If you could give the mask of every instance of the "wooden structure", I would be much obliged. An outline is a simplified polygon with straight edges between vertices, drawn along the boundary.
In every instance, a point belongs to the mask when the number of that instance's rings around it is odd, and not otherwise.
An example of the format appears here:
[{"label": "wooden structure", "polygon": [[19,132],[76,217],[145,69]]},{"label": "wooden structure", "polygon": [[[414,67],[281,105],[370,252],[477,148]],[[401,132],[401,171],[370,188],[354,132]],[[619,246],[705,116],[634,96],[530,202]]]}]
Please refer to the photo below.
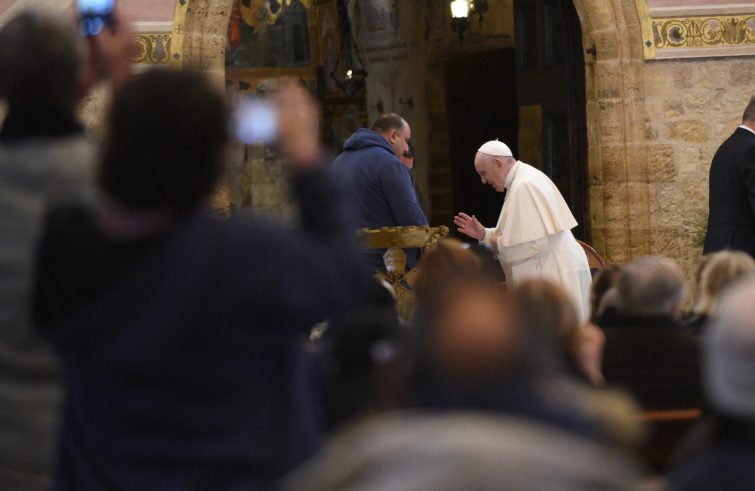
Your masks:
[{"label": "wooden structure", "polygon": [[380,280],[389,284],[395,293],[397,309],[402,318],[406,319],[410,318],[414,308],[413,280],[417,270],[406,272],[406,263],[407,257],[403,249],[414,248],[426,249],[433,246],[440,240],[448,236],[449,232],[448,227],[410,226],[406,227],[387,227],[380,229],[364,229],[360,231],[361,241],[366,248],[373,249],[386,249],[384,256],[385,272],[379,270],[376,274]]}]

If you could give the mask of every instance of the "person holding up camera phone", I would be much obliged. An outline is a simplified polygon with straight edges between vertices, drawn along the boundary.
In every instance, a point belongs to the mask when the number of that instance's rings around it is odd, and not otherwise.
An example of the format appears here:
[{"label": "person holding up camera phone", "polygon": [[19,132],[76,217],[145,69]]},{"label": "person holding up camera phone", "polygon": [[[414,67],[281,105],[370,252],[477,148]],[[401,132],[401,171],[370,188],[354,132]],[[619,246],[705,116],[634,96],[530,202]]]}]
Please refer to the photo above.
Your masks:
[{"label": "person holding up camera phone", "polygon": [[30,317],[35,253],[48,212],[60,207],[92,202],[94,198],[94,167],[97,151],[96,142],[87,135],[78,115],[77,103],[102,79],[111,79],[115,88],[121,87],[130,75],[133,40],[130,28],[111,11],[100,32],[88,31],[89,36],[81,36],[80,20],[60,18],[38,10],[27,10],[11,19],[0,28],[0,98],[7,106],[8,111],[0,129],[0,181],[3,187],[0,202],[0,382],[0,490],[45,491],[51,488],[54,437],[57,431],[62,391],[58,366],[50,347],[35,334]]}]

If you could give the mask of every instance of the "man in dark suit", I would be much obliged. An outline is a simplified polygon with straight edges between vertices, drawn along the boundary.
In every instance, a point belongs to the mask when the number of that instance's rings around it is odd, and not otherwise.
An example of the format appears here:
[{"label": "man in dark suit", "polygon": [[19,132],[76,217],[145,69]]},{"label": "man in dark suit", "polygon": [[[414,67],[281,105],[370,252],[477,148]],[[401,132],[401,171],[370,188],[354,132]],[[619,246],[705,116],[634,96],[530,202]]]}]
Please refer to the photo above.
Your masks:
[{"label": "man in dark suit", "polygon": [[702,391],[700,381],[698,343],[696,339],[681,329],[677,322],[685,289],[684,275],[678,265],[670,259],[659,257],[641,257],[624,268],[617,280],[619,319],[605,328],[606,340],[603,361],[604,376],[609,384],[625,388],[635,396],[645,410],[673,408],[696,408],[702,405]]},{"label": "man in dark suit", "polygon": [[709,212],[708,227],[704,247],[705,254],[725,249],[742,250],[755,257],[755,95],[745,110],[742,125],[720,146],[711,164],[709,186]]}]

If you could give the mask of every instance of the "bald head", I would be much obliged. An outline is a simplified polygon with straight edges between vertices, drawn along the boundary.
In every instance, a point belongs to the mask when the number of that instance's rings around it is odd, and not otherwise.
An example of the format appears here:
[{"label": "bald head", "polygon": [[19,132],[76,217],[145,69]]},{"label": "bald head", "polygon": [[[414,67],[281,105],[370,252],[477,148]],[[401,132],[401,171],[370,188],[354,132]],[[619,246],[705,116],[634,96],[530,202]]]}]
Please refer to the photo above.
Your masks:
[{"label": "bald head", "polygon": [[378,117],[371,129],[382,136],[391,146],[396,156],[399,158],[410,151],[411,129],[407,121],[397,113],[387,113]]}]

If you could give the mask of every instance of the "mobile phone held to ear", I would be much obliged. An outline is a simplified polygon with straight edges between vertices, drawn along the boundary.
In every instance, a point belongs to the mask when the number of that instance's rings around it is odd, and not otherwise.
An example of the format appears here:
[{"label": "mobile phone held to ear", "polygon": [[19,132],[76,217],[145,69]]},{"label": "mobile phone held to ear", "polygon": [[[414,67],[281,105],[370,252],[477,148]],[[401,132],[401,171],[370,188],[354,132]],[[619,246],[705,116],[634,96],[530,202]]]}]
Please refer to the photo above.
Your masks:
[{"label": "mobile phone held to ear", "polygon": [[247,145],[270,145],[276,143],[278,136],[278,110],[276,106],[272,101],[259,97],[245,97],[241,98],[236,108],[234,116],[234,131],[238,140]]},{"label": "mobile phone held to ear", "polygon": [[106,26],[111,23],[116,0],[77,0],[76,2],[81,34],[85,36],[95,36],[101,33]]}]

